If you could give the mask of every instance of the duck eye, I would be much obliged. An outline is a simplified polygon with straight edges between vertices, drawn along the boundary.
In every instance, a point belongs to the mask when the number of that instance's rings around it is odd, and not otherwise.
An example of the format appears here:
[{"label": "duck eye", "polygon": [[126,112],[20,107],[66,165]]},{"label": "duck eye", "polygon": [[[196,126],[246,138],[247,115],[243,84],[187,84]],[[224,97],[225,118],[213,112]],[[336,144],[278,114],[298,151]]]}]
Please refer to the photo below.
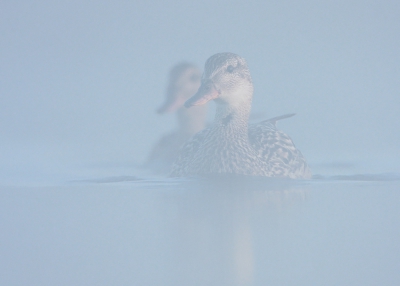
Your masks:
[{"label": "duck eye", "polygon": [[227,68],[227,72],[232,73],[234,69],[235,68],[231,65],[230,64]]}]

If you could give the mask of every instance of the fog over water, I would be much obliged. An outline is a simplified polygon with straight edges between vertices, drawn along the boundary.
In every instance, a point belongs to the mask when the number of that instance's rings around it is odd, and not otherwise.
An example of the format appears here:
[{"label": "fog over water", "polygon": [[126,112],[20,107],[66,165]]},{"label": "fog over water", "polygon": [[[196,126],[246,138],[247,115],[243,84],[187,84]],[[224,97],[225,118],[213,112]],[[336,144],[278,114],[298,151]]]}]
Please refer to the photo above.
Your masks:
[{"label": "fog over water", "polygon": [[[268,285],[395,285],[400,283],[399,213],[400,135],[400,1],[220,1],[33,1],[0,1],[0,247],[0,285]],[[163,134],[174,129],[177,123],[174,114],[157,115],[156,110],[164,100],[170,68],[182,61],[192,62],[202,69],[207,58],[218,52],[234,52],[247,60],[254,86],[252,112],[264,119],[290,113],[297,115],[279,122],[277,126],[290,136],[308,161],[315,177],[308,181],[292,181],[252,178],[167,179],[140,168],[154,144]],[[207,120],[212,122],[216,106],[211,102]]]},{"label": "fog over water", "polygon": [[267,117],[295,112],[297,117],[279,123],[279,127],[289,134],[312,164],[334,161],[381,162],[393,171],[399,171],[400,138],[399,125],[400,89],[399,76],[400,56],[398,51],[400,22],[398,15],[400,9],[398,1],[330,1],[322,3],[313,1],[245,2],[214,1],[206,2],[119,2],[114,3],[69,1],[58,3],[42,1],[34,2],[1,2],[0,32],[2,40],[0,44],[1,67],[0,104],[1,160],[2,169],[17,173],[37,169],[50,171],[67,166],[90,164],[138,164],[144,160],[151,146],[162,133],[172,129],[175,123],[175,116],[159,116],[154,112],[164,98],[169,68],[181,60],[194,62],[202,69],[206,59],[214,53],[227,51],[236,53],[247,59],[255,86],[253,112],[265,112]]}]

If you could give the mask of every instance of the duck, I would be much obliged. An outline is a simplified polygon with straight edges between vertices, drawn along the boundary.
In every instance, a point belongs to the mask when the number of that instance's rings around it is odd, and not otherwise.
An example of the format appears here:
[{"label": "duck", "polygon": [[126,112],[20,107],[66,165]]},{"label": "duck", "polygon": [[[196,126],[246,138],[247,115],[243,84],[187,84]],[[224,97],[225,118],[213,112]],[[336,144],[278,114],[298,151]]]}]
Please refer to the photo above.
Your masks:
[{"label": "duck", "polygon": [[213,124],[194,135],[181,149],[180,154],[172,165],[170,177],[184,177],[227,174],[251,176],[298,179],[310,179],[312,175],[306,160],[300,151],[295,146],[291,138],[283,132],[277,129],[276,122],[291,115],[278,117],[257,123],[249,124],[254,87],[247,63],[244,58],[236,54],[227,52],[214,54],[206,62],[199,89],[194,95],[185,102],[184,107],[191,108],[203,105],[212,100],[216,103],[216,112]]},{"label": "duck", "polygon": [[177,157],[183,144],[195,134],[205,128],[207,109],[206,105],[198,106],[188,109],[183,106],[186,100],[195,94],[200,85],[201,77],[201,71],[195,64],[187,62],[180,62],[171,68],[164,102],[156,111],[159,114],[167,114],[175,113],[178,123],[178,125],[176,129],[164,135],[155,143],[150,152],[144,165],[144,167],[151,170],[153,174],[164,175],[168,175],[172,164]]}]

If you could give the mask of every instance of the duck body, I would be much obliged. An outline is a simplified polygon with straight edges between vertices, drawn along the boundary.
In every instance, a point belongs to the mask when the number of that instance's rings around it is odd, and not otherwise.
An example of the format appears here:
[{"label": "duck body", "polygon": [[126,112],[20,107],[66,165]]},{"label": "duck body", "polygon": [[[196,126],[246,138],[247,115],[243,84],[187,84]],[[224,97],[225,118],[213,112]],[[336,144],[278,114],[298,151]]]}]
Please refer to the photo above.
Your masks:
[{"label": "duck body", "polygon": [[220,125],[205,129],[192,137],[190,141],[185,144],[181,150],[178,158],[173,165],[171,176],[173,177],[207,175],[210,174],[231,174],[299,179],[306,179],[311,178],[311,172],[303,155],[295,146],[293,142],[289,136],[276,128],[276,123],[268,120],[255,124],[249,124],[247,131],[237,132],[236,127]]},{"label": "duck body", "polygon": [[176,65],[171,69],[169,77],[169,82],[164,102],[156,112],[160,114],[169,113],[175,113],[178,123],[178,125],[176,129],[162,136],[153,147],[144,165],[154,173],[160,175],[169,173],[172,164],[179,155],[179,151],[183,144],[191,138],[196,133],[204,129],[207,109],[205,105],[199,106],[189,109],[183,107],[184,102],[194,94],[195,94],[200,85],[201,72],[197,67],[189,63],[184,62]]},{"label": "duck body", "polygon": [[186,106],[193,106],[203,104],[209,100],[214,99],[217,104],[216,116],[212,126],[194,135],[183,147],[178,158],[172,166],[171,176],[193,176],[215,174],[230,174],[290,178],[296,179],[312,177],[306,161],[289,136],[276,128],[276,121],[280,118],[275,118],[254,124],[248,124],[253,88],[246,62],[239,56],[229,53],[215,54],[207,61],[205,71],[202,80],[202,85],[194,96],[185,103]]}]

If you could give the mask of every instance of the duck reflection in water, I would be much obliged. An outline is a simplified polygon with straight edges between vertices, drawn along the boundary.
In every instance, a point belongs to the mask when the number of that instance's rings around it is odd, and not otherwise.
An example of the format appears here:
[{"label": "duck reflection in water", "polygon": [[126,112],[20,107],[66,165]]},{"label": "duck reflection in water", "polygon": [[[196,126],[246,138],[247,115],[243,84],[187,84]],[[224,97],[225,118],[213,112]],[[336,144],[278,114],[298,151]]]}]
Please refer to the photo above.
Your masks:
[{"label": "duck reflection in water", "polygon": [[291,216],[295,214],[309,194],[309,181],[304,181],[257,177],[222,175],[224,176],[208,176],[187,181],[184,186],[185,193],[175,198],[179,212],[175,230],[178,237],[175,253],[180,271],[185,274],[180,276],[178,285],[194,285],[189,281],[196,281],[197,285],[257,285],[257,277],[264,277],[269,270],[263,267],[273,259],[265,254],[276,252],[266,241],[273,241],[276,230],[292,219]]},{"label": "duck reflection in water", "polygon": [[184,62],[178,64],[171,69],[169,76],[169,82],[164,103],[156,112],[160,114],[171,113],[175,113],[178,120],[178,128],[162,137],[155,145],[152,149],[144,166],[148,168],[158,175],[169,173],[171,165],[177,157],[181,146],[192,136],[203,129],[205,125],[207,107],[204,105],[189,109],[183,107],[185,101],[195,94],[200,85],[201,72],[194,64]]}]

